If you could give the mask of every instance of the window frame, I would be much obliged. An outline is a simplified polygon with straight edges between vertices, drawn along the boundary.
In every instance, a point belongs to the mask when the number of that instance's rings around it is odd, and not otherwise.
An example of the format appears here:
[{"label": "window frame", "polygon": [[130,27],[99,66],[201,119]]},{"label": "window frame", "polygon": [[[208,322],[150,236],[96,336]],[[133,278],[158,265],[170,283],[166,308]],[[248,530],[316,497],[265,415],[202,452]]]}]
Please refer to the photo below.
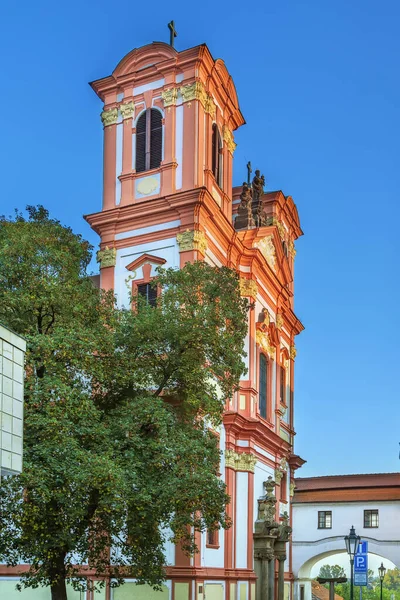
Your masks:
[{"label": "window frame", "polygon": [[[258,413],[261,418],[268,420],[268,409],[270,394],[269,382],[270,374],[270,366],[269,362],[270,360],[266,353],[260,351],[258,361]],[[265,416],[261,411],[261,362],[264,358],[266,367],[265,378],[265,386],[264,390],[265,396]]]},{"label": "window frame", "polygon": [[223,188],[223,145],[222,138],[220,133],[219,128],[215,121],[212,125],[211,148],[211,171],[217,184],[222,191]]},{"label": "window frame", "polygon": [[[332,515],[332,511],[318,511],[317,526],[318,529],[332,529],[332,520],[333,522]],[[327,517],[329,514],[330,523],[331,524],[327,525]]]},{"label": "window frame", "polygon": [[[363,516],[363,520],[364,528],[370,529],[373,528],[379,528],[379,509],[364,509]],[[367,519],[368,515],[370,519],[370,524],[365,524],[367,523]],[[372,524],[374,520],[376,521],[376,524]],[[376,519],[372,519],[374,518],[372,517],[376,517]]]},{"label": "window frame", "polygon": [[220,547],[219,538],[219,529],[211,530],[206,529],[206,548],[214,549],[218,549]]},{"label": "window frame", "polygon": [[[136,121],[135,129],[136,133],[135,148],[135,173],[141,173],[160,168],[163,158],[163,137],[164,133],[163,128],[163,112],[156,107],[149,107],[140,113]],[[152,126],[152,114],[156,114],[157,112],[160,118],[161,140],[161,149],[159,159],[159,163],[155,166],[151,164],[154,158],[152,152],[152,140],[151,140],[153,131]],[[138,158],[139,154],[138,149],[139,136],[144,135],[144,168],[138,169]],[[139,121],[144,117],[145,121],[144,132],[138,133],[137,129]],[[157,131],[159,128],[155,126],[154,131]]]}]

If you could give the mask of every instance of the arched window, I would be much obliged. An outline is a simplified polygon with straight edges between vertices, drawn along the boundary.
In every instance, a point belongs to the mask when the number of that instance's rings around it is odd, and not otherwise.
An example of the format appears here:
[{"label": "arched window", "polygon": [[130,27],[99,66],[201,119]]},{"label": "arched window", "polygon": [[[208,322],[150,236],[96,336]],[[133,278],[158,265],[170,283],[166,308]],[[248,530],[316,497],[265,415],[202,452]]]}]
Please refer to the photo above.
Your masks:
[{"label": "arched window", "polygon": [[217,125],[214,123],[212,127],[212,171],[216,181],[218,185],[222,188],[222,141]]},{"label": "arched window", "polygon": [[136,161],[135,166],[136,172],[141,172],[160,167],[162,156],[162,115],[157,109],[151,108],[142,113],[136,123]]},{"label": "arched window", "polygon": [[265,355],[261,353],[259,361],[259,412],[262,418],[267,418],[267,413],[268,383],[268,363],[267,359]]}]

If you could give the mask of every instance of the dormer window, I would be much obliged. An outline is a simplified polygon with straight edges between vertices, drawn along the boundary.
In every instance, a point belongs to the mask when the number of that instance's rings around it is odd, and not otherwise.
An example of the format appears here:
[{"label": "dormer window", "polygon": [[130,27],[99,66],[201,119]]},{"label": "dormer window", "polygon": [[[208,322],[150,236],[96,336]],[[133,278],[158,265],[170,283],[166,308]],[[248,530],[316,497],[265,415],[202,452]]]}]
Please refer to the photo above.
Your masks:
[{"label": "dormer window", "polygon": [[137,120],[136,127],[136,159],[135,166],[136,172],[142,172],[160,167],[162,157],[162,115],[160,111],[153,108],[149,108],[144,111]]},{"label": "dormer window", "polygon": [[222,188],[222,141],[217,125],[214,123],[212,127],[212,172],[217,183],[220,188]]}]

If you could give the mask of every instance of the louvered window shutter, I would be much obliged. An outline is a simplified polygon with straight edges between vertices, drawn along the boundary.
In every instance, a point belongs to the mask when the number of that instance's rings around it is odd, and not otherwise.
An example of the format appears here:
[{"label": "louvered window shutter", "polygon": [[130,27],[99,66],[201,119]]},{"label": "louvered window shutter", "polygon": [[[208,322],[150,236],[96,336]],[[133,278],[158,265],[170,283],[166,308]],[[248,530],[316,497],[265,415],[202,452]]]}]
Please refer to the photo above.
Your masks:
[{"label": "louvered window shutter", "polygon": [[138,284],[137,289],[138,295],[141,295],[147,302],[150,306],[154,306],[156,305],[157,295],[157,288],[149,283],[145,283],[147,284]]},{"label": "louvered window shutter", "polygon": [[139,118],[136,125],[136,159],[135,166],[136,172],[142,172],[146,170],[146,120],[147,112],[145,110]]},{"label": "louvered window shutter", "polygon": [[259,367],[259,409],[260,415],[265,419],[267,415],[267,390],[268,368],[268,363],[266,358],[264,354],[260,354]]},{"label": "louvered window shutter", "polygon": [[162,158],[162,116],[160,112],[155,109],[151,109],[150,114],[150,162],[149,169],[157,168],[160,166]]}]

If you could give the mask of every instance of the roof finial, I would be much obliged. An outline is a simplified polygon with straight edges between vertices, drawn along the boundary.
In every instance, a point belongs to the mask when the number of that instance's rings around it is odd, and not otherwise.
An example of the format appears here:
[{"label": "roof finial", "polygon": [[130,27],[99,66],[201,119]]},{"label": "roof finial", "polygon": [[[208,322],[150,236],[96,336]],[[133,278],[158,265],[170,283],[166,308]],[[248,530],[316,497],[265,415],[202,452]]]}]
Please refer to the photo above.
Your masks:
[{"label": "roof finial", "polygon": [[178,35],[175,29],[174,21],[172,20],[169,24],[168,22],[168,27],[170,30],[170,43],[171,47],[174,47],[174,38]]}]

